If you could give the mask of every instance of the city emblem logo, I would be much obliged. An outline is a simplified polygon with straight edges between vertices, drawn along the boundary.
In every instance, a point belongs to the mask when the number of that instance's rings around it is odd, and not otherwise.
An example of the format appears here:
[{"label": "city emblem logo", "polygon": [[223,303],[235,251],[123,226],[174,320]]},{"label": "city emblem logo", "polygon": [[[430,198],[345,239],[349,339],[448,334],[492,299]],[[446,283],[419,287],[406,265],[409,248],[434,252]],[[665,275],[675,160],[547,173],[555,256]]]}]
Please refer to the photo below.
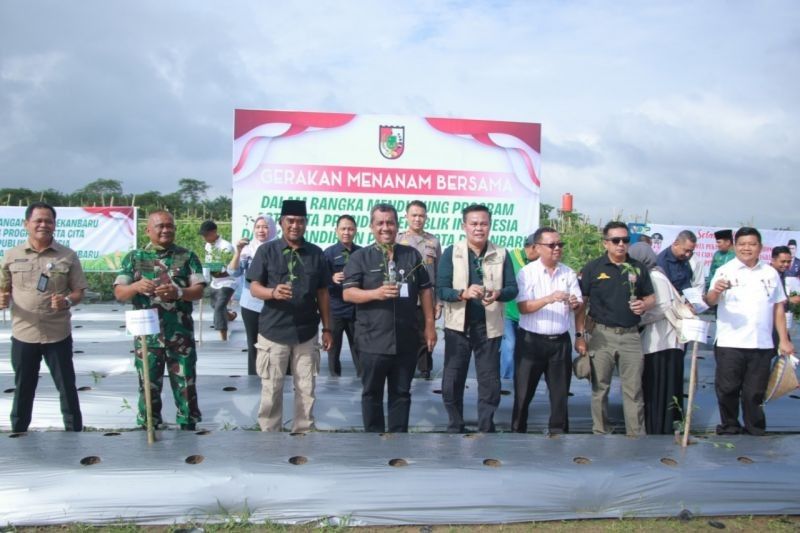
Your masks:
[{"label": "city emblem logo", "polygon": [[379,149],[382,156],[388,159],[397,159],[404,153],[404,126],[387,126],[381,125],[379,128]]}]

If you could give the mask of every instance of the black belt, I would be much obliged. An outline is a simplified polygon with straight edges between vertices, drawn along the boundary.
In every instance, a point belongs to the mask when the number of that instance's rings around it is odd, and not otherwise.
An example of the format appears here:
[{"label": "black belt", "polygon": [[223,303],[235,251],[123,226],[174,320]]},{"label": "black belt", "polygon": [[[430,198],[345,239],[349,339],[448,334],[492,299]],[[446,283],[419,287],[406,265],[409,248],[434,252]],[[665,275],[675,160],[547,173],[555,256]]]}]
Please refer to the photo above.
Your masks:
[{"label": "black belt", "polygon": [[550,335],[540,334],[526,330],[524,330],[526,334],[530,335],[534,337],[542,340],[553,341],[562,340],[569,337],[568,332],[565,332],[560,334]]},{"label": "black belt", "polygon": [[626,327],[621,327],[607,326],[603,324],[597,323],[596,322],[596,326],[616,334],[637,333],[638,335],[638,326]]}]

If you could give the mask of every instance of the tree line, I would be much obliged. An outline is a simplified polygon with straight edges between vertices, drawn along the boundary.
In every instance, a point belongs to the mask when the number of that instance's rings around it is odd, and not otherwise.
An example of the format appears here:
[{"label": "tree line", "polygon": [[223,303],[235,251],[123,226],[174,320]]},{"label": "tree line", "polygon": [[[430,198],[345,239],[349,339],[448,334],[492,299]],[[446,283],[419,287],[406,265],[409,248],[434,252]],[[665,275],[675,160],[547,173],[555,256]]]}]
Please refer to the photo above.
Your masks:
[{"label": "tree line", "polygon": [[121,181],[113,179],[98,179],[75,191],[66,193],[50,188],[43,190],[35,190],[24,188],[0,188],[0,205],[17,206],[26,206],[33,202],[43,201],[55,206],[77,207],[88,206],[115,206],[132,205],[137,207],[139,219],[145,219],[151,211],[163,209],[170,211],[177,218],[192,218],[230,220],[232,211],[231,197],[219,196],[213,199],[207,198],[208,184],[200,180],[185,178],[178,181],[178,189],[170,194],[159,191],[149,191],[142,193],[125,193]]}]

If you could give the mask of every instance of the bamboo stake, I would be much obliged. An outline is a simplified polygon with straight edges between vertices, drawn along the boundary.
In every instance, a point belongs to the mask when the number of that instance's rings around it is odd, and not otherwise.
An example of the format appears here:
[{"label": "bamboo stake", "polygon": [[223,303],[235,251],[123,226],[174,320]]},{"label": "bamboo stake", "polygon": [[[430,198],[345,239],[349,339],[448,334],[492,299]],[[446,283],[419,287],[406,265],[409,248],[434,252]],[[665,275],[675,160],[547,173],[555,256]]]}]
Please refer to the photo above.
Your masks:
[{"label": "bamboo stake", "polygon": [[688,400],[688,404],[686,409],[686,413],[684,427],[684,432],[682,440],[682,447],[686,448],[688,444],[695,391],[696,387],[697,369],[697,358],[698,342],[693,340],[692,347],[690,378]]},{"label": "bamboo stake", "polygon": [[143,375],[143,384],[145,397],[146,413],[146,421],[147,441],[149,445],[153,444],[155,442],[155,438],[152,415],[152,406],[151,385],[149,373],[149,360],[147,350],[146,336],[138,336],[141,348]]}]

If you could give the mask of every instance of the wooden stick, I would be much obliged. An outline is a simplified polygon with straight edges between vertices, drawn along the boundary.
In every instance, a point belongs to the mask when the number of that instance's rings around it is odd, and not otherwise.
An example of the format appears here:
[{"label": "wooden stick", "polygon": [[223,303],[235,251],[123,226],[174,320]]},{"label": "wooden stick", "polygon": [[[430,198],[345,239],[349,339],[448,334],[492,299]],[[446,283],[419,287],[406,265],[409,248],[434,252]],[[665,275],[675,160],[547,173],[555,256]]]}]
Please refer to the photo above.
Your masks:
[{"label": "wooden stick", "polygon": [[698,342],[693,340],[691,359],[690,376],[688,399],[688,403],[685,414],[684,432],[682,442],[682,447],[685,448],[688,444],[695,391],[696,386],[697,366],[697,358]]},{"label": "wooden stick", "polygon": [[141,348],[143,375],[143,384],[145,397],[146,411],[146,421],[147,441],[149,445],[153,444],[155,442],[155,438],[152,415],[152,406],[151,385],[149,373],[149,360],[147,350],[146,336],[138,336]]},{"label": "wooden stick", "polygon": [[203,299],[203,295],[199,300],[199,305],[198,336],[197,343],[202,345],[203,339],[203,306],[204,308]]}]

